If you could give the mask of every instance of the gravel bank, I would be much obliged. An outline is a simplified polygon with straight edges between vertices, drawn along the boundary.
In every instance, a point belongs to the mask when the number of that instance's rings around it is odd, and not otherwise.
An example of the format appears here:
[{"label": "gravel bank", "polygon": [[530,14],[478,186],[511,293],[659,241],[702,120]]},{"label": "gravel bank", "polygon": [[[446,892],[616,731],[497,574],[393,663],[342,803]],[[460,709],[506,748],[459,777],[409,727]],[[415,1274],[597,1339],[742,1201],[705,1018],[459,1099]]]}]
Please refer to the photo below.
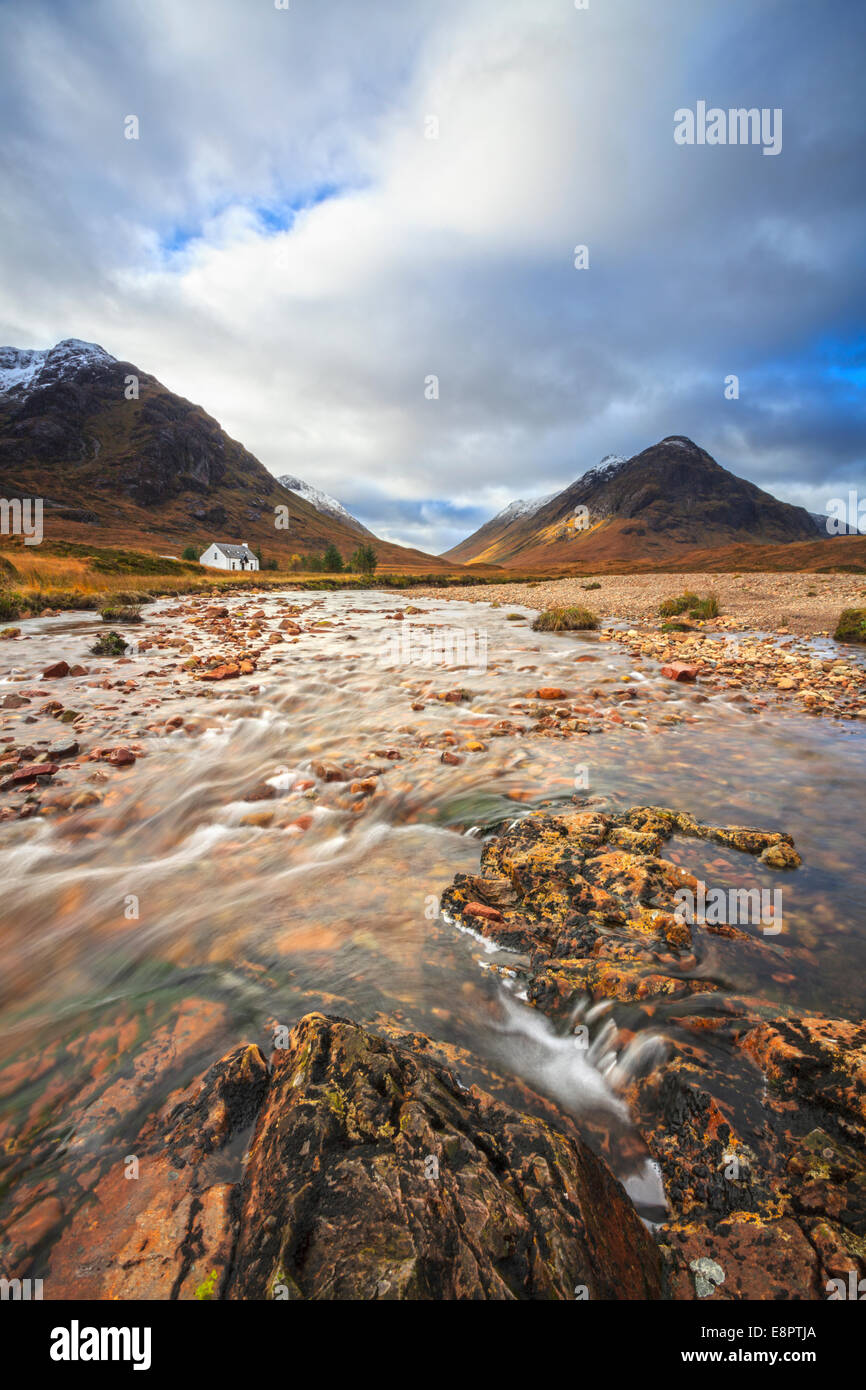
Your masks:
[{"label": "gravel bank", "polygon": [[843,608],[866,606],[866,575],[762,572],[739,575],[699,573],[665,573],[598,577],[601,588],[588,591],[586,587],[593,579],[585,576],[523,584],[484,585],[446,589],[435,588],[413,589],[411,594],[522,606],[540,610],[556,605],[583,604],[603,618],[621,619],[634,623],[657,619],[660,601],[690,589],[702,596],[716,593],[722,616],[742,628],[789,632],[808,636],[832,634]]}]

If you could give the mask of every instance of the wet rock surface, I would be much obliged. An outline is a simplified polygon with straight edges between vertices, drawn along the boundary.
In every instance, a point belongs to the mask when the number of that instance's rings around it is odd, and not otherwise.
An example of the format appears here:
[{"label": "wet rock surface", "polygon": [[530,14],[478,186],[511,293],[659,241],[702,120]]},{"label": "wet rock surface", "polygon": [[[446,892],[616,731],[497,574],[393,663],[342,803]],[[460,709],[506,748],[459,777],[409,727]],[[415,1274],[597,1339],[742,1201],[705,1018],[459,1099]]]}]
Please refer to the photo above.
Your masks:
[{"label": "wet rock surface", "polygon": [[577,810],[554,816],[536,812],[484,844],[479,875],[458,875],[442,899],[443,910],[506,948],[529,953],[528,998],[549,1013],[563,1016],[582,992],[594,999],[645,1000],[661,994],[681,996],[712,986],[685,973],[698,945],[695,932],[679,911],[678,890],[698,896],[699,879],[658,853],[674,834],[715,842],[756,856],[784,844],[796,863],[800,859],[784,833],[701,825],[689,815],[663,808],[639,807],[619,815]]},{"label": "wet rock surface", "polygon": [[241,1225],[231,1297],[263,1297],[283,1283],[290,1297],[512,1299],[574,1298],[578,1285],[595,1298],[656,1298],[661,1292],[660,1263],[651,1241],[618,1183],[588,1149],[537,1119],[515,1112],[474,1088],[466,1091],[455,1075],[428,1057],[427,1039],[384,1040],[347,1021],[312,1015],[300,1022],[285,1051],[277,1053],[268,1095],[251,1147],[241,1204]]},{"label": "wet rock surface", "polygon": [[866,1024],[814,1017],[773,1018],[773,1006],[758,999],[721,998],[708,1009],[707,994],[719,986],[683,968],[701,957],[709,931],[723,948],[761,951],[762,943],[736,927],[684,921],[673,896],[681,887],[696,893],[699,881],[658,853],[674,833],[725,845],[783,871],[801,862],[789,835],[737,827],[711,827],[666,808],[638,807],[616,816],[590,811],[528,817],[484,845],[480,875],[458,874],[441,901],[450,918],[525,958],[521,972],[529,1001],[557,1020],[569,1019],[584,995],[596,1003],[656,1005],[671,998],[677,1001],[677,1046],[665,1064],[631,1080],[626,1095],[661,1172],[670,1211],[657,1233],[665,1257],[672,1297],[826,1299],[830,1280],[866,1273]]},{"label": "wet rock surface", "polygon": [[[89,1188],[83,1175],[78,1210],[61,1230],[59,1201],[37,1189],[3,1232],[3,1256],[23,1278],[32,1269],[44,1270],[46,1298],[351,1299],[478,1299],[658,1298],[664,1289],[660,1253],[607,1167],[578,1139],[467,1086],[437,1057],[428,1039],[414,1035],[379,1036],[347,1020],[312,1013],[301,1020],[268,1064],[256,1045],[239,1046],[145,1120],[131,1147],[137,1167],[130,1177],[130,1155],[110,1161]],[[232,1160],[245,1147],[242,1178]]]}]

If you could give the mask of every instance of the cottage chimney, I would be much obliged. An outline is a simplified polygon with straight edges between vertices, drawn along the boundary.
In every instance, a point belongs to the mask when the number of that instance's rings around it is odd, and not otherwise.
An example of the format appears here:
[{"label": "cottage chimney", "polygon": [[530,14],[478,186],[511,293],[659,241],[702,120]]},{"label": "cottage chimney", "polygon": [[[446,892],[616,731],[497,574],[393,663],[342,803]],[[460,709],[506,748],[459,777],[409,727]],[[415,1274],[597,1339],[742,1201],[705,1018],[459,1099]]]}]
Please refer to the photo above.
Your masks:
[{"label": "cottage chimney", "polygon": [[243,542],[242,540],[242,544],[245,548],[247,546],[247,542],[244,540]]}]

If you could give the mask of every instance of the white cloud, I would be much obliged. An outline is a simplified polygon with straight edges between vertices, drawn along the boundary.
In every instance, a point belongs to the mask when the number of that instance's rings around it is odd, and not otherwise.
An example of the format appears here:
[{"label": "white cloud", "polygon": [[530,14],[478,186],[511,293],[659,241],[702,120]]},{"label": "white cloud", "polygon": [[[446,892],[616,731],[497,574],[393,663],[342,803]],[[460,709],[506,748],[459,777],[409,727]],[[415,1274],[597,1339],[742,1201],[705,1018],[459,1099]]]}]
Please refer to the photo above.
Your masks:
[{"label": "white cloud", "polygon": [[[718,7],[702,31],[687,0],[651,12],[638,0],[577,11],[564,0],[424,0],[416,4],[293,1],[292,10],[214,0],[130,7],[115,0],[77,9],[35,3],[9,6],[3,115],[19,165],[2,211],[8,289],[0,339],[37,347],[67,336],[92,338],[206,407],[275,473],[294,472],[345,500],[368,504],[367,524],[440,548],[459,538],[447,513],[423,512],[425,498],[496,511],[509,497],[551,491],[610,451],[630,452],[667,433],[691,433],[706,447],[730,446],[722,461],[749,475],[755,431],[773,416],[772,400],[745,401],[734,432],[719,385],[726,372],[750,368],[766,394],[781,385],[762,365],[813,335],[827,299],[825,266],[834,256],[825,207],[842,193],[817,140],[802,157],[815,177],[807,189],[788,131],[783,159],[748,163],[751,150],[682,151],[672,144],[672,111],[688,99],[711,30],[722,54],[719,80],[742,81],[731,37],[755,21],[745,0]],[[804,462],[795,440],[778,444],[789,476]],[[123,116],[140,115],[141,141],[123,140]],[[861,221],[859,203],[845,218],[845,254]],[[590,271],[572,269],[572,247],[590,246]],[[818,273],[822,286],[797,297],[798,278]],[[424,400],[424,378],[439,375],[440,400]],[[789,99],[810,88],[793,64]],[[379,498],[406,503],[394,524]],[[430,115],[439,118],[439,140],[423,138]],[[850,138],[829,126],[827,141]],[[850,446],[837,438],[842,467]]]}]

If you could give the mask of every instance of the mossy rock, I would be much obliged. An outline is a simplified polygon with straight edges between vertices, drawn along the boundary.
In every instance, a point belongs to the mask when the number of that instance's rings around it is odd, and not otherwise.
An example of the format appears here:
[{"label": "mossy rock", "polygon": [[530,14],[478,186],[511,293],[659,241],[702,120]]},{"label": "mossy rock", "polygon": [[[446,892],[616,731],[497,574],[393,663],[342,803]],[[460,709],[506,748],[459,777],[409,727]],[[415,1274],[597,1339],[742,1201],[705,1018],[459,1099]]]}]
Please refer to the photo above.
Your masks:
[{"label": "mossy rock", "polygon": [[848,642],[866,643],[866,608],[852,608],[842,611],[834,635],[835,641]]}]

